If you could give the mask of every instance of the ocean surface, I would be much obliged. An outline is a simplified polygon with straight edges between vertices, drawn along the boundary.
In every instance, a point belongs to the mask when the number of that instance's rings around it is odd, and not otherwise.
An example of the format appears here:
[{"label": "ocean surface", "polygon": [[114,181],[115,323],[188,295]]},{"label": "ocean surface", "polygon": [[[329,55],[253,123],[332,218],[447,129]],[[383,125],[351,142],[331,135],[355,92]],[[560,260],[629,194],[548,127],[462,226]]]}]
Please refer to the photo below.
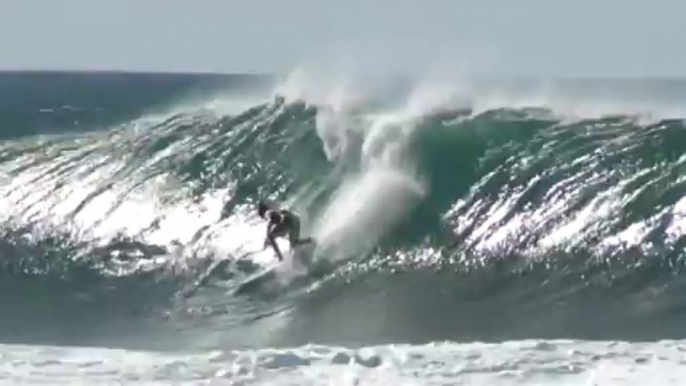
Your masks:
[{"label": "ocean surface", "polygon": [[[0,72],[0,384],[453,385],[680,385],[686,383],[686,251],[686,79],[467,79],[433,76],[414,79],[352,78],[295,71],[287,76],[38,72]],[[255,204],[265,198],[300,213],[304,235],[316,238],[317,245],[289,250],[283,264],[263,244],[267,224],[256,215]],[[267,268],[274,269],[257,281],[246,281]]]}]

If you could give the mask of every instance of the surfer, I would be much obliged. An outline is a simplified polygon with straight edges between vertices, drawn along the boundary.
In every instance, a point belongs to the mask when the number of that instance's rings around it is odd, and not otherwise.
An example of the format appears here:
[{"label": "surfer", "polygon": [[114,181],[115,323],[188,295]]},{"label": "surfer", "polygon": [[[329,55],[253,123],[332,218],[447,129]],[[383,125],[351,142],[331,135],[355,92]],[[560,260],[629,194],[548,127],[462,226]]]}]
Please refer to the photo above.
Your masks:
[{"label": "surfer", "polygon": [[300,237],[300,218],[293,212],[285,209],[273,208],[264,201],[260,201],[257,209],[260,217],[268,220],[267,234],[264,246],[271,245],[278,257],[280,261],[283,261],[283,256],[275,240],[276,237],[284,237],[288,235],[291,248],[304,244],[314,242],[314,239],[310,237],[302,239]]}]

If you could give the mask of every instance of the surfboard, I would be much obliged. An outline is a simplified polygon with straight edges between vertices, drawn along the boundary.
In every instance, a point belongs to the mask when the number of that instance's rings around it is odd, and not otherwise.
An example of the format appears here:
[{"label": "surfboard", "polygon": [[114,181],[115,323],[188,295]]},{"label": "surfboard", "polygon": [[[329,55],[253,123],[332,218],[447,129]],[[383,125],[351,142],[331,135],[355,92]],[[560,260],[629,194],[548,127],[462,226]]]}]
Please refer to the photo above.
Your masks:
[{"label": "surfboard", "polygon": [[280,262],[276,264],[271,264],[267,266],[255,273],[249,276],[245,279],[240,282],[234,291],[234,294],[242,294],[253,291],[261,287],[264,283],[274,279],[276,275],[276,270],[279,266]]},{"label": "surfboard", "polygon": [[[275,281],[277,274],[277,270],[284,264],[290,264],[289,272],[293,276],[301,276],[309,271],[313,252],[316,247],[316,243],[307,243],[290,249],[285,252],[286,256],[284,262],[276,261],[265,266],[241,281],[233,292],[237,295],[254,292],[262,288],[269,283]],[[299,275],[292,271],[297,268],[294,263],[305,269]]]}]

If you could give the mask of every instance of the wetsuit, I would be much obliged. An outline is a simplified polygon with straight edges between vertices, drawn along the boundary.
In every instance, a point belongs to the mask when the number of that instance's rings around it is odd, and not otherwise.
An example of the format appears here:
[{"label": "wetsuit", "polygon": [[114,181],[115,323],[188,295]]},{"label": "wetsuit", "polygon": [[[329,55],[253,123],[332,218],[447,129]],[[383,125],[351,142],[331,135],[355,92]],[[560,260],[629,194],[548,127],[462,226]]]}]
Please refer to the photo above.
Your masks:
[{"label": "wetsuit", "polygon": [[300,239],[300,220],[297,215],[287,210],[279,209],[267,210],[264,217],[266,217],[269,221],[267,231],[267,238],[266,243],[270,244],[275,251],[280,261],[282,261],[283,257],[279,248],[275,241],[275,237],[285,237],[287,234],[291,247],[306,243],[313,242],[313,238]]}]

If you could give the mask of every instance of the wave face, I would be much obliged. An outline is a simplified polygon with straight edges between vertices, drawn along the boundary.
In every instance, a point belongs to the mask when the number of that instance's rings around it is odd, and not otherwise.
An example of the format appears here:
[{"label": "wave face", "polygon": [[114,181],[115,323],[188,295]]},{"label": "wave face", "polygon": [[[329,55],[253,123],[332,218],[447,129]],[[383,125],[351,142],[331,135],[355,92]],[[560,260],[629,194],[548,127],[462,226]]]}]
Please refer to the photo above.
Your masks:
[{"label": "wave face", "polygon": [[[524,82],[455,82],[326,83],[297,73],[285,80],[215,75],[29,74],[1,74],[0,120],[1,231],[0,246],[0,342],[167,349],[190,348],[289,346],[311,343],[360,346],[393,343],[422,344],[438,340],[481,341],[527,339],[678,339],[682,333],[685,214],[686,133],[678,106],[686,94],[686,84],[678,81],[570,81],[543,85]],[[255,214],[255,202],[270,198],[302,215],[303,233],[319,240],[309,256],[299,252],[261,282],[241,287],[247,277],[275,260],[272,251],[262,249],[265,225]],[[37,96],[36,84],[50,85],[48,96]],[[26,95],[24,104],[8,95]]]}]

